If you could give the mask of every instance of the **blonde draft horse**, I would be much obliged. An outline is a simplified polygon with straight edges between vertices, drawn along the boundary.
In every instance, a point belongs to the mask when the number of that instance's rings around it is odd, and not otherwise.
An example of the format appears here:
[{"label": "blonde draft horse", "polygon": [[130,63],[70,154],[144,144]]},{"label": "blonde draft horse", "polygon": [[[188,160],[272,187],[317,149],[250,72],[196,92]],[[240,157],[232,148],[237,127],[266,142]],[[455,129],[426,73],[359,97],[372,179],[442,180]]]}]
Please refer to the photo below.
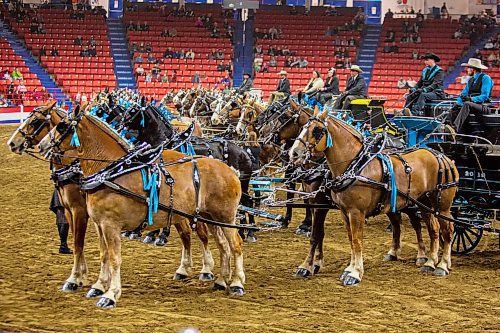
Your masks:
[{"label": "blonde draft horse", "polygon": [[[63,285],[61,290],[65,292],[74,292],[86,285],[88,270],[84,253],[85,238],[88,221],[88,216],[85,196],[80,189],[77,178],[59,183],[57,189],[60,200],[65,210],[65,214],[74,238],[74,257],[73,268],[70,275]],[[65,112],[56,108],[54,103],[35,109],[13,134],[7,143],[13,153],[21,154],[27,149],[33,148],[44,138],[47,133],[67,116]],[[212,255],[208,245],[208,230],[205,224],[200,223],[196,231],[200,240],[203,257],[203,266],[199,278],[203,281],[212,281],[214,277],[212,271],[214,265]],[[187,269],[182,262],[174,277],[177,281],[187,277]],[[64,157],[52,160],[56,171],[71,162]],[[181,235],[190,233],[191,229],[187,220],[180,224],[178,230]],[[103,294],[102,290],[91,288],[86,297],[96,297]],[[73,156],[78,152],[74,150],[69,150],[68,155]],[[190,247],[185,251],[190,254]],[[100,275],[109,274],[101,271]]]},{"label": "blonde draft horse", "polygon": [[247,104],[242,107],[239,119],[236,128],[236,133],[240,136],[254,132],[257,136],[257,131],[254,126],[254,124],[257,118],[266,108],[266,106],[257,102],[257,98],[253,96],[247,103]]},{"label": "blonde draft horse", "polygon": [[234,96],[227,102],[222,106],[218,105],[218,106],[214,111],[210,120],[211,120],[212,125],[221,125],[226,124],[229,120],[234,119],[238,119],[240,115],[241,110],[246,98],[245,96]]},{"label": "blonde draft horse", "polygon": [[[443,180],[439,180],[438,174],[444,170],[441,179],[455,179],[458,183],[458,172],[452,161],[444,156],[438,156],[425,149],[418,149],[401,155],[411,168],[409,174],[405,170],[405,166],[399,157],[390,154],[397,187],[408,191],[407,195],[431,208],[434,212],[422,211],[422,215],[428,227],[431,242],[429,257],[420,270],[427,272],[432,272],[437,276],[447,276],[451,267],[451,239],[454,226],[442,217],[451,218],[450,209],[457,189],[456,183],[444,184]],[[383,178],[383,162],[374,158],[362,169],[358,178],[348,187],[339,191],[332,190],[332,199],[340,209],[346,228],[351,247],[351,261],[340,277],[344,286],[355,286],[361,282],[364,272],[362,252],[363,248],[363,229],[366,217],[374,215],[380,202],[384,207],[378,214],[390,214],[391,208],[388,198],[382,203],[385,189],[360,181],[362,179],[381,182]],[[324,152],[334,179],[345,172],[350,162],[354,160],[363,147],[363,137],[355,129],[338,119],[329,117],[327,111],[320,115],[316,114],[302,130],[289,152],[290,158],[296,164],[305,162],[311,153]],[[395,210],[398,212],[407,207],[411,202],[398,193]],[[440,262],[438,257],[439,243],[439,228],[443,239],[443,254]],[[331,139],[331,145],[327,143],[329,135]],[[438,224],[433,214],[437,215]]]},{"label": "blonde draft horse", "polygon": [[[193,159],[179,163],[186,155],[173,151],[163,151],[163,158],[166,162],[164,168],[175,180],[173,187],[173,206],[194,217],[198,212],[199,216],[230,225],[235,225],[236,214],[241,194],[241,186],[237,175],[232,169],[220,161],[208,158],[196,159],[200,176],[200,188],[197,196],[193,176]],[[92,288],[105,292],[97,303],[98,308],[114,308],[122,292],[121,281],[121,238],[120,234],[122,230],[135,230],[145,219],[149,207],[142,202],[118,192],[106,186],[102,186],[86,193],[88,214],[96,224],[100,241],[102,273]],[[92,175],[107,166],[107,161],[119,159],[127,153],[118,136],[114,134],[99,121],[89,115],[74,113],[79,121],[66,119],[50,132],[39,144],[40,151],[45,157],[56,149],[63,151],[76,149],[70,145],[70,138],[73,134],[78,135],[80,144],[77,150],[84,176]],[[209,225],[208,228],[214,237],[220,252],[220,275],[214,283],[214,290],[226,290],[229,283],[229,293],[243,296],[245,279],[243,263],[242,240],[236,229]],[[114,182],[129,191],[143,196],[147,195],[143,188],[141,172],[136,171],[116,178]],[[154,215],[153,224],[144,230],[152,230],[167,227],[170,212],[160,210]],[[190,233],[180,233],[183,244],[182,261],[184,267],[191,267],[190,249]],[[170,188],[164,183],[158,194],[159,202],[168,206],[170,201]],[[173,213],[170,221],[180,230],[185,218]],[[233,257],[235,264],[234,275],[231,282],[231,266],[230,262]],[[62,133],[61,128],[69,129]]]}]

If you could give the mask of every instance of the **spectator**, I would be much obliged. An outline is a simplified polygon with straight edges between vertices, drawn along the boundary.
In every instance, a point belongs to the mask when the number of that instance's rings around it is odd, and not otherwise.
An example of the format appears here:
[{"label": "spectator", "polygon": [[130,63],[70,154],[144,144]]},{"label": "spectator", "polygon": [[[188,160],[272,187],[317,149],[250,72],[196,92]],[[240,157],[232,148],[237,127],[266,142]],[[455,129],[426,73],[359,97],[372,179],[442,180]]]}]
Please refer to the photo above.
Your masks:
[{"label": "spectator", "polygon": [[387,12],[385,14],[385,19],[391,19],[393,18],[393,14],[395,14],[391,11],[390,7]]},{"label": "spectator", "polygon": [[390,43],[385,43],[383,50],[383,53],[389,53],[391,52],[391,48],[389,44]]},{"label": "spectator", "polygon": [[25,85],[24,84],[23,80],[21,79],[15,91],[17,95],[21,98],[27,91],[27,89]]},{"label": "spectator", "polygon": [[417,44],[422,42],[420,35],[418,33],[414,35],[413,34],[412,41],[413,43],[417,43]]},{"label": "spectator", "polygon": [[85,46],[83,50],[80,51],[80,56],[83,57],[88,57],[90,56],[88,46]]},{"label": "spectator", "polygon": [[454,33],[453,38],[456,39],[461,39],[463,36],[463,34],[460,29],[457,29]]},{"label": "spectator", "polygon": [[348,42],[348,46],[353,47],[355,47],[357,44],[356,39],[355,41],[354,37],[351,37]]},{"label": "spectator", "polygon": [[[409,38],[410,39],[413,37],[409,37],[406,33],[401,37],[400,42],[404,44],[404,43],[408,43],[409,42]],[[412,36],[411,34],[410,36]]]},{"label": "spectator", "polygon": [[167,59],[171,59],[174,58],[174,53],[171,47],[168,47],[166,51],[164,53],[163,58]]},{"label": "spectator", "polygon": [[289,12],[291,16],[292,15],[298,15],[299,13],[295,5],[292,5],[292,6]]},{"label": "spectator", "polygon": [[337,36],[334,41],[334,45],[336,46],[340,46],[341,44],[341,39]]},{"label": "spectator", "polygon": [[147,22],[143,22],[145,23],[142,25],[139,24],[138,30],[141,31],[149,31],[150,29],[149,24],[148,26]]},{"label": "spectator", "polygon": [[299,104],[302,100],[302,99],[306,94],[310,96],[314,95],[324,87],[324,82],[320,74],[317,70],[314,70],[311,78],[307,85],[301,90],[298,93],[298,98]]},{"label": "spectator", "polygon": [[51,52],[51,56],[55,56],[54,57],[59,55],[59,52],[55,46],[52,46]]},{"label": "spectator", "polygon": [[198,71],[196,71],[192,79],[192,83],[201,83],[201,77]]},{"label": "spectator", "polygon": [[17,67],[15,67],[11,74],[12,79],[16,80],[20,79],[21,81],[23,78],[23,77],[21,73]]},{"label": "spectator", "polygon": [[187,53],[186,51],[185,58],[188,59],[194,60],[195,56],[195,54],[192,49],[189,49]]},{"label": "spectator", "polygon": [[407,81],[403,78],[401,77],[397,82],[397,88],[400,89],[408,89]]},{"label": "spectator", "polygon": [[83,39],[81,35],[79,35],[75,38],[74,43],[74,45],[79,45],[80,47],[83,43]]},{"label": "spectator", "polygon": [[286,56],[288,56],[292,54],[292,53],[289,48],[288,45],[285,45],[281,51],[281,55]]},{"label": "spectator", "polygon": [[211,60],[216,60],[216,50],[214,49],[212,49],[208,56],[208,59]]},{"label": "spectator", "polygon": [[390,52],[393,53],[399,53],[399,48],[396,44],[394,41],[390,47]]},{"label": "spectator", "polygon": [[152,53],[153,52],[153,48],[151,44],[151,43],[148,42],[148,44],[147,42],[144,48],[144,51],[148,53]]},{"label": "spectator", "polygon": [[273,55],[269,61],[269,67],[277,67],[277,61],[275,57]]},{"label": "spectator", "polygon": [[270,28],[268,32],[268,35],[270,39],[275,40],[273,39],[278,39],[279,37],[277,28],[273,26],[273,27]]},{"label": "spectator", "polygon": [[273,45],[271,45],[268,50],[268,55],[272,56],[276,56],[278,55],[277,52],[276,47]]},{"label": "spectator", "polygon": [[486,62],[489,67],[497,67],[499,59],[498,58],[498,54],[494,54],[493,52],[488,55]]},{"label": "spectator", "polygon": [[417,83],[418,82],[411,78],[408,78],[406,81],[408,87],[410,88],[414,88],[416,85]]},{"label": "spectator", "polygon": [[463,75],[456,79],[461,82],[459,83],[463,85],[464,85],[468,83],[468,82],[471,77],[471,75],[470,77],[466,71]]},{"label": "spectator", "polygon": [[3,79],[6,80],[12,81],[13,78],[11,76],[8,69],[6,70],[5,70],[3,75]]},{"label": "spectator", "polygon": [[154,57],[152,53],[148,53],[148,55],[147,59],[148,63],[152,64],[156,64],[157,63],[157,59]]},{"label": "spectator", "polygon": [[75,96],[75,102],[76,104],[80,104],[81,100],[81,96],[82,97],[80,92],[78,91],[76,95]]},{"label": "spectator", "polygon": [[473,58],[474,58],[478,59],[483,60],[483,56],[480,50],[478,49],[477,49],[474,54]]},{"label": "spectator", "polygon": [[447,9],[446,2],[444,2],[442,6],[440,11],[441,13],[441,18],[448,18],[449,14],[448,10]]},{"label": "spectator", "polygon": [[148,83],[152,82],[152,75],[151,71],[147,71],[145,77],[145,82]]},{"label": "spectator", "polygon": [[180,50],[182,51],[178,52],[178,59],[185,59],[185,50]]},{"label": "spectator", "polygon": [[133,53],[138,51],[139,50],[136,42],[133,42],[131,47],[130,48],[131,52]]},{"label": "spectator", "polygon": [[39,52],[40,57],[48,55],[47,54],[47,52],[45,44],[44,46],[43,44]]},{"label": "spectator", "polygon": [[395,39],[395,32],[393,30],[389,30],[388,32],[387,30],[386,37],[385,41],[388,42],[393,42]]},{"label": "spectator", "polygon": [[217,66],[217,71],[222,72],[226,71],[227,67],[224,63],[224,61],[221,61]]},{"label": "spectator", "polygon": [[486,43],[484,46],[484,49],[487,50],[493,50],[495,48],[494,41],[491,37]]},{"label": "spectator", "polygon": [[263,53],[263,51],[262,46],[258,45],[257,44],[254,48],[254,54],[257,55],[262,55]]},{"label": "spectator", "polygon": [[164,83],[169,83],[169,79],[167,73],[164,73],[164,74],[161,79],[161,82]]},{"label": "spectator", "polygon": [[141,54],[138,54],[134,61],[134,62],[138,64],[142,64],[143,62],[143,58]]},{"label": "spectator", "polygon": [[303,57],[298,60],[290,64],[290,67],[304,68],[307,67],[308,63],[308,61]]},{"label": "spectator", "polygon": [[137,31],[138,29],[137,30],[137,25],[135,24],[132,21],[128,23],[127,29],[129,31]]},{"label": "spectator", "polygon": [[88,50],[88,55],[92,57],[96,57],[97,55],[97,50],[95,45],[92,45]]},{"label": "spectator", "polygon": [[141,64],[139,64],[139,65],[136,69],[135,73],[136,77],[144,75],[145,71]]},{"label": "spectator", "polygon": [[202,17],[197,17],[196,21],[195,22],[195,27],[199,28],[203,27],[203,22],[201,18]]},{"label": "spectator", "polygon": [[403,32],[406,33],[410,33],[412,30],[412,28],[408,20],[405,19],[403,22],[402,28],[403,26]]},{"label": "spectator", "polygon": [[216,60],[223,60],[224,58],[224,53],[219,49],[218,49],[216,54],[215,57]]},{"label": "spectator", "polygon": [[89,45],[92,46],[96,46],[97,44],[95,39],[94,36],[91,36],[89,40]]},{"label": "spectator", "polygon": [[211,37],[214,38],[220,38],[220,32],[218,28],[216,27],[214,27],[211,32]]},{"label": "spectator", "polygon": [[177,71],[178,70],[174,69],[171,77],[171,82],[173,83],[177,82]]},{"label": "spectator", "polygon": [[411,58],[414,60],[418,60],[419,58],[419,53],[416,49],[412,51],[412,55]]},{"label": "spectator", "polygon": [[87,95],[85,94],[86,93],[82,94],[81,100],[81,104],[83,104],[87,103],[88,99]]},{"label": "spectator", "polygon": [[177,35],[177,29],[174,27],[169,30],[168,31],[168,37],[176,37]]}]

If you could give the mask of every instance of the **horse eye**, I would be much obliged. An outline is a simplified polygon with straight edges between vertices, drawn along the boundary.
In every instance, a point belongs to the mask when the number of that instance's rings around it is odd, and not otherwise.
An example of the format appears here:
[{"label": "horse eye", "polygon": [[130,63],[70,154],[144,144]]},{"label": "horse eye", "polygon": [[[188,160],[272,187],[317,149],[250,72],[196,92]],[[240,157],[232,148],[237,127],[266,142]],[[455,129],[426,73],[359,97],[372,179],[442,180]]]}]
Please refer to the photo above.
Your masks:
[{"label": "horse eye", "polygon": [[67,129],[68,125],[64,122],[60,122],[56,127],[56,131],[60,133],[61,134]]}]

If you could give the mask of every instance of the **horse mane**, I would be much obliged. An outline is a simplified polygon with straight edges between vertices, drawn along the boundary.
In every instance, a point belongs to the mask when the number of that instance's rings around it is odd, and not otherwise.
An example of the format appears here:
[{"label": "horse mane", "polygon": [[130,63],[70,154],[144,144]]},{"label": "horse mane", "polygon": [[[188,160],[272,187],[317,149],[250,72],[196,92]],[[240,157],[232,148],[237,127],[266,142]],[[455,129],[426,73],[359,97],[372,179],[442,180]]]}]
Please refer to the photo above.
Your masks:
[{"label": "horse mane", "polygon": [[90,114],[89,112],[84,115],[89,119],[89,121],[98,127],[102,131],[113,139],[123,148],[128,152],[133,149],[134,145],[123,136],[119,133],[106,122],[100,118]]},{"label": "horse mane", "polygon": [[[362,143],[364,142],[364,137],[362,133],[361,133],[349,123],[329,113],[327,117],[350,133]],[[328,112],[326,109],[324,112]]]}]

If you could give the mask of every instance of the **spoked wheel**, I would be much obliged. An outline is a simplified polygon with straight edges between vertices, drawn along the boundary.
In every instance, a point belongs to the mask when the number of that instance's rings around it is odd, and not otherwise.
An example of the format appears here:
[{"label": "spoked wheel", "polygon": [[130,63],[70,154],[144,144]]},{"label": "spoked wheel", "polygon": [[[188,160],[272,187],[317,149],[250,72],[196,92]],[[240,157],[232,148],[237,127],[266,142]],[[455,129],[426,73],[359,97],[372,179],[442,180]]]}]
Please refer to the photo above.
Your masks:
[{"label": "spoked wheel", "polygon": [[483,233],[482,229],[464,227],[456,225],[452,239],[452,244],[451,249],[452,253],[457,254],[464,254],[469,252],[473,250],[479,243],[482,237]]}]

